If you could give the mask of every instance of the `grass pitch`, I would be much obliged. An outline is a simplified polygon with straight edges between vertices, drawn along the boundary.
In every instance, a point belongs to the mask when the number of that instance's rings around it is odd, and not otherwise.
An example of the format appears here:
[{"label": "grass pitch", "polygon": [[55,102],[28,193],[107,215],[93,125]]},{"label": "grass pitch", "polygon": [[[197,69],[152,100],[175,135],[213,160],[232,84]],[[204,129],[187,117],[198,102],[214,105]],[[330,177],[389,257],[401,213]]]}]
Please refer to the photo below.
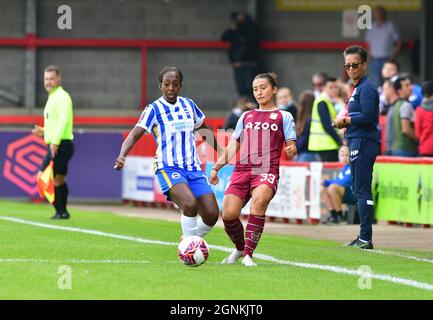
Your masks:
[{"label": "grass pitch", "polygon": [[[71,210],[72,219],[67,221],[55,221],[49,220],[53,210],[50,206],[0,200],[0,299],[227,299],[433,299],[433,255],[425,252],[399,251],[400,256],[385,255],[344,247],[340,243],[266,234],[266,228],[256,253],[259,266],[255,268],[246,268],[240,264],[228,266],[218,264],[228,254],[219,248],[211,248],[209,260],[203,267],[191,268],[180,263],[177,258],[176,245],[181,233],[180,223],[120,216],[109,213]],[[232,248],[231,244],[223,229],[216,228],[205,238],[210,245]],[[355,274],[361,266],[367,266],[374,273],[371,280],[368,275]],[[52,229],[48,226],[71,228],[67,230]],[[162,241],[163,243],[146,243],[146,240]],[[259,259],[260,254],[266,254],[265,260]],[[9,218],[17,218],[22,220],[13,221]],[[411,259],[400,255],[411,255]],[[412,259],[418,257],[419,261]]]}]

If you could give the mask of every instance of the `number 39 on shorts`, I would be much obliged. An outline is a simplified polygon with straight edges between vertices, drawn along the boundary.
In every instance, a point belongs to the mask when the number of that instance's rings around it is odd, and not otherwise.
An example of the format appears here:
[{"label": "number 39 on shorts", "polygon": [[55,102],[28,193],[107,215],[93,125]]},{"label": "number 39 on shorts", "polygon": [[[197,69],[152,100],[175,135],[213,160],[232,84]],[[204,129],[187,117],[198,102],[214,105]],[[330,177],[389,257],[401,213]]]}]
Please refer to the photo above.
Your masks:
[{"label": "number 39 on shorts", "polygon": [[261,174],[261,177],[260,182],[267,181],[272,184],[274,183],[276,176],[273,174]]}]

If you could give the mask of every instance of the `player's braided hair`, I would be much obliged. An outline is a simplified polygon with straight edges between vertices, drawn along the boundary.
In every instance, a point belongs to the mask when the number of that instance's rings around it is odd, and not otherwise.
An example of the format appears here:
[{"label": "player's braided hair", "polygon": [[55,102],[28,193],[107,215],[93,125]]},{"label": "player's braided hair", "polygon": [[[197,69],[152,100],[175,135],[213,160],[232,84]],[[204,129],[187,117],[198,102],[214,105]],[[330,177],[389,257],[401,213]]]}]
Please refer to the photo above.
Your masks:
[{"label": "player's braided hair", "polygon": [[263,73],[256,75],[256,76],[253,81],[257,79],[267,79],[271,85],[273,87],[271,88],[278,87],[277,80],[278,77],[277,76],[275,72],[269,72],[267,73]]},{"label": "player's braided hair", "polygon": [[166,73],[170,72],[174,72],[178,75],[180,83],[182,84],[183,79],[183,75],[181,71],[176,67],[166,67],[162,69],[159,75],[159,84],[162,84],[163,78]]}]

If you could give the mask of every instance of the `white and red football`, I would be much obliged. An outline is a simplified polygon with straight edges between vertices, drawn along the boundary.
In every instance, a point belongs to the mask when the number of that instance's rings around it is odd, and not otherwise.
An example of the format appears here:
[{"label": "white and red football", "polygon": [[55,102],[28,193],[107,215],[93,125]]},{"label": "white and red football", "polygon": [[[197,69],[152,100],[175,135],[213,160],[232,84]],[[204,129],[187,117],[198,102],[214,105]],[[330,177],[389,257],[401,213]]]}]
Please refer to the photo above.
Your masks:
[{"label": "white and red football", "polygon": [[181,238],[179,243],[177,252],[180,260],[185,264],[192,267],[199,266],[205,263],[208,258],[209,254],[209,249],[208,245],[204,239],[198,236],[189,236]]}]

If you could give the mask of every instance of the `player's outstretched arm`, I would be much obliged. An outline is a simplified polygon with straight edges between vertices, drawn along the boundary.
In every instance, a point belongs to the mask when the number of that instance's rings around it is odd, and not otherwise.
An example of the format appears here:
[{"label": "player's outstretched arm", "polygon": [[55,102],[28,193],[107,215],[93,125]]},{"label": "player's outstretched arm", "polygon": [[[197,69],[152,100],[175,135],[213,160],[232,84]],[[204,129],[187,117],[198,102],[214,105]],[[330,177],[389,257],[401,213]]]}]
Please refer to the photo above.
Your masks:
[{"label": "player's outstretched arm", "polygon": [[117,170],[121,170],[124,166],[126,157],[134,145],[141,137],[145,132],[145,130],[139,126],[135,126],[131,131],[128,136],[123,143],[118,157],[117,158],[115,162],[114,168]]},{"label": "player's outstretched arm", "polygon": [[211,174],[209,179],[210,183],[214,184],[215,185],[219,183],[219,179],[217,174],[220,168],[221,168],[231,160],[236,154],[240,147],[240,142],[235,139],[231,138],[230,141],[228,145],[222,152],[218,158],[217,161],[212,169]]}]

